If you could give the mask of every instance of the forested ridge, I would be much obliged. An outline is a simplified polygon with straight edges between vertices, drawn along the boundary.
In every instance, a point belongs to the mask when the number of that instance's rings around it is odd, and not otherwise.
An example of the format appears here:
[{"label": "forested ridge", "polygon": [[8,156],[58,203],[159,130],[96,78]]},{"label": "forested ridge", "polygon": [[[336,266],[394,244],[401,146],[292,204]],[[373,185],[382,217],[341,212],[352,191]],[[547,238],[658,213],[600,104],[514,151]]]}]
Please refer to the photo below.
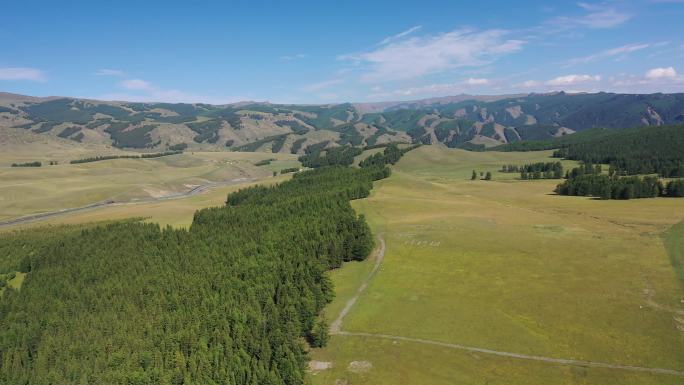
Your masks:
[{"label": "forested ridge", "polygon": [[623,175],[631,175],[656,173],[664,177],[679,177],[684,176],[684,126],[664,126],[662,127],[652,127],[624,130],[586,142],[571,144],[555,151],[554,156],[591,163],[597,163],[608,164]]},{"label": "forested ridge", "polygon": [[521,142],[491,148],[490,151],[534,151],[555,149],[554,157],[581,161],[587,163],[608,164],[620,174],[629,175],[656,173],[664,177],[679,177],[684,175],[684,126],[679,125],[672,126],[644,127],[629,129],[596,129],[562,137],[554,140]]},{"label": "forested ridge", "polygon": [[0,273],[29,272],[21,290],[6,289],[0,302],[0,384],[303,384],[307,359],[306,342],[319,347],[326,341],[327,324],[318,314],[334,293],[326,271],[346,261],[365,259],[373,247],[372,236],[363,216],[357,216],[348,201],[368,196],[374,180],[390,175],[384,163],[358,168],[331,166],[295,174],[292,180],[270,187],[250,187],[229,195],[225,207],[198,210],[188,230],[130,221],[81,228],[51,229],[47,236],[37,231],[1,238]]}]

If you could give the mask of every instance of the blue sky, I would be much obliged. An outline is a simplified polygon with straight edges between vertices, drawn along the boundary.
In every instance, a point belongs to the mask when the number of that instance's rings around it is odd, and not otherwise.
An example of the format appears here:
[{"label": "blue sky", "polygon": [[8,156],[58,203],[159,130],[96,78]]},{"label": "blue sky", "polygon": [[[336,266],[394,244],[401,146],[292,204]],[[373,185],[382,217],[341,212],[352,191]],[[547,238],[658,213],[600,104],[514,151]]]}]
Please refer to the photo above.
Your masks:
[{"label": "blue sky", "polygon": [[403,100],[458,94],[500,94],[555,91],[684,92],[684,0],[658,0],[562,2],[540,1],[429,1],[411,2],[385,1],[271,1],[178,2],[128,1],[106,2],[86,1],[41,2],[26,0],[4,4],[0,29],[0,91],[42,96],[54,95],[122,100],[223,103],[245,100],[297,103],[316,103]]}]

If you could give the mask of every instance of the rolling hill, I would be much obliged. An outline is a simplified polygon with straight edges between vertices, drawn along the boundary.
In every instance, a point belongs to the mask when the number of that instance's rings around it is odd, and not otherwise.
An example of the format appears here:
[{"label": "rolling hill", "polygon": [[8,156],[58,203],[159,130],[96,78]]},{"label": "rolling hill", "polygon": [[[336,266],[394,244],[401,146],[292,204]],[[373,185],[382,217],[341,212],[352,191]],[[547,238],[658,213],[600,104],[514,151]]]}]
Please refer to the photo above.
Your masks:
[{"label": "rolling hill", "polygon": [[189,149],[226,149],[280,153],[304,153],[310,145],[372,145],[390,142],[444,143],[449,147],[465,147],[475,145],[493,146],[522,141],[548,139],[598,127],[617,128],[671,124],[684,122],[684,94],[650,94],[646,95],[602,93],[588,94],[571,94],[561,92],[548,94],[485,96],[463,95],[406,102],[318,105],[291,105],[249,102],[226,105],[116,102],[57,97],[40,98],[4,93],[0,93],[0,129],[17,129],[55,139],[82,143],[108,145],[123,149],[152,149],[156,151],[187,145]]}]

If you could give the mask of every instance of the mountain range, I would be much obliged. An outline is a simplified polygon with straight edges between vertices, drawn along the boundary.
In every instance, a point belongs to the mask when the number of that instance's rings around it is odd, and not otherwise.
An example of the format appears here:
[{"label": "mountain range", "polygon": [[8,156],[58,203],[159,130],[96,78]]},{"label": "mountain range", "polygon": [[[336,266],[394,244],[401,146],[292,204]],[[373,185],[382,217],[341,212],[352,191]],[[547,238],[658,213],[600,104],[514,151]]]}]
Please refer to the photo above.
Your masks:
[{"label": "mountain range", "polygon": [[309,146],[344,145],[370,146],[388,142],[443,143],[450,147],[494,146],[514,142],[558,137],[593,128],[626,128],[640,126],[654,126],[684,122],[684,94],[655,94],[571,93],[559,92],[546,94],[486,96],[461,95],[404,102],[350,103],[323,105],[304,105],[246,102],[224,105],[106,101],[61,97],[40,98],[0,92],[0,129],[30,132],[61,140],[104,144],[125,149],[228,149],[248,151],[303,153]]}]

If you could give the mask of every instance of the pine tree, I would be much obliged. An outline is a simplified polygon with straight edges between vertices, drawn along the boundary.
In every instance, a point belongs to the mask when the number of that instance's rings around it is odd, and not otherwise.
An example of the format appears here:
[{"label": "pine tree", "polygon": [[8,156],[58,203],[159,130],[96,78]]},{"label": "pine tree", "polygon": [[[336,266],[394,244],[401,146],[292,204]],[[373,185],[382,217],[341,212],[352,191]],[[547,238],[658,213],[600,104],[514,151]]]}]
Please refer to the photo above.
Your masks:
[{"label": "pine tree", "polygon": [[319,348],[324,347],[327,345],[329,338],[329,333],[328,335],[329,328],[328,324],[325,318],[320,318],[313,329],[310,338],[310,342],[313,347],[317,347]]}]

